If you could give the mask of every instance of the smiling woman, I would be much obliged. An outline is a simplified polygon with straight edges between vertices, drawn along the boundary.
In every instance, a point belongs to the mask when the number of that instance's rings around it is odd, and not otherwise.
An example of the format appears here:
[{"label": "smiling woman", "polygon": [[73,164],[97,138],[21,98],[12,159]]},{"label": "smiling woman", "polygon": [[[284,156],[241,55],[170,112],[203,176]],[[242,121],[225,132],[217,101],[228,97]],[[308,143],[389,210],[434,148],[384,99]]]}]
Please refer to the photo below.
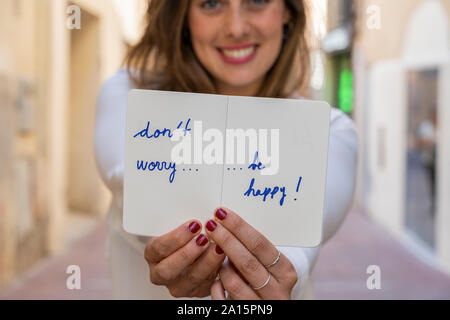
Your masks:
[{"label": "smiling woman", "polygon": [[[283,26],[288,24],[290,17],[289,11],[283,1],[246,1],[243,6],[244,10],[235,7],[242,5],[235,1],[214,1],[194,0],[188,15],[188,23],[192,38],[192,46],[201,63],[211,74],[219,91],[225,94],[229,93],[247,91],[246,95],[256,94],[259,88],[264,81],[265,75],[272,66],[279,55],[283,39]],[[209,28],[204,29],[205,22]]]},{"label": "smiling woman", "polygon": [[129,70],[138,70],[137,74],[130,71],[130,77],[138,88],[204,93],[215,93],[254,96],[277,97],[287,97],[296,92],[305,93],[308,84],[310,69],[307,29],[308,9],[306,1],[292,0],[192,0],[183,2],[163,1],[151,1],[147,13],[147,27],[141,40],[129,53],[126,60]]},{"label": "smiling woman", "polygon": [[[114,195],[109,214],[107,254],[111,271],[114,297],[138,299],[169,299],[175,297],[210,297],[214,299],[226,299],[225,291],[232,299],[299,299],[312,297],[312,284],[309,277],[317,258],[319,247],[307,248],[274,246],[265,236],[241,218],[241,213],[222,207],[211,213],[211,220],[204,223],[206,235],[201,233],[202,223],[193,219],[162,235],[148,239],[125,233],[122,226],[124,139],[127,93],[134,88],[202,93],[285,98],[300,98],[299,93],[307,89],[310,65],[307,38],[308,17],[306,0],[200,0],[182,1],[150,0],[147,12],[147,24],[143,37],[130,51],[125,61],[127,65],[104,84],[98,98],[96,133],[96,154],[102,176]],[[331,110],[327,177],[322,239],[322,244],[334,234],[344,219],[351,204],[355,182],[358,143],[354,124],[346,115],[336,109]],[[283,206],[284,192],[283,186],[259,186],[256,181],[248,189],[248,197],[261,197],[261,201],[280,201]],[[153,134],[148,126],[136,138],[144,138]],[[176,195],[169,201],[184,201],[181,195]],[[149,169],[167,169],[154,163]],[[142,168],[145,162],[136,164]]]}]

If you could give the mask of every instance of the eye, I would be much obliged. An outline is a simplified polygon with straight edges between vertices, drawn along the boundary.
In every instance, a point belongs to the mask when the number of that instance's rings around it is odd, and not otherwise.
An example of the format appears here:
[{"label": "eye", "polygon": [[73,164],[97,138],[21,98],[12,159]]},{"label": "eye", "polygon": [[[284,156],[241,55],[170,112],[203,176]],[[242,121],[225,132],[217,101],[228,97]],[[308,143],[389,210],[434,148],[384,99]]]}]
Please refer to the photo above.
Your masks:
[{"label": "eye", "polygon": [[207,1],[203,1],[200,6],[201,6],[202,9],[208,10],[212,10],[216,9],[220,7],[220,1],[216,0],[205,0]]},{"label": "eye", "polygon": [[258,8],[262,7],[270,2],[272,0],[249,0],[247,1],[250,7],[253,7]]}]

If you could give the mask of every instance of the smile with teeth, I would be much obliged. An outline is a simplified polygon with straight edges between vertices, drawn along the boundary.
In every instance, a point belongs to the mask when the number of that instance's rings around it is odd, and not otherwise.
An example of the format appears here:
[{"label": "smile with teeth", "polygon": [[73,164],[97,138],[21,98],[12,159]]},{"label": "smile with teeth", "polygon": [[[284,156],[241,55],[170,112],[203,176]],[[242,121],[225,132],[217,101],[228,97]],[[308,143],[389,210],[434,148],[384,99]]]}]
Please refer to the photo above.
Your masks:
[{"label": "smile with teeth", "polygon": [[252,60],[256,54],[257,49],[259,45],[250,45],[246,46],[226,47],[218,48],[218,51],[223,60],[227,63],[236,65],[237,64],[241,64],[246,63]]},{"label": "smile with teeth", "polygon": [[241,59],[245,58],[249,56],[255,51],[256,47],[257,46],[253,46],[248,48],[242,49],[232,50],[222,49],[222,51],[227,57],[237,59]]}]

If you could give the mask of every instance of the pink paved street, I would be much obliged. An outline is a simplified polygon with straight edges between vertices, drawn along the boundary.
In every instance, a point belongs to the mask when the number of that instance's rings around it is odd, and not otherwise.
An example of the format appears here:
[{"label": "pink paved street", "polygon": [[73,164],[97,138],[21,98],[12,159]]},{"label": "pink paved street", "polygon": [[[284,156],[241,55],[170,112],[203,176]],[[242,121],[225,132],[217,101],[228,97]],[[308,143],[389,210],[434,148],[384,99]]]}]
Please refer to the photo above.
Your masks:
[{"label": "pink paved street", "polygon": [[[313,274],[316,295],[316,299],[450,299],[450,277],[430,266],[412,254],[389,234],[376,225],[367,217],[356,211],[352,211],[337,235],[322,248],[319,259]],[[77,241],[63,254],[44,260],[14,283],[0,293],[0,299],[111,299],[111,287],[104,258],[105,224],[102,222],[84,238]],[[67,267],[73,264],[79,265],[81,269],[81,290],[66,290],[66,280],[68,276],[65,272]],[[369,265],[378,265],[381,269],[381,290],[369,290],[366,286],[367,277],[366,270]]]}]

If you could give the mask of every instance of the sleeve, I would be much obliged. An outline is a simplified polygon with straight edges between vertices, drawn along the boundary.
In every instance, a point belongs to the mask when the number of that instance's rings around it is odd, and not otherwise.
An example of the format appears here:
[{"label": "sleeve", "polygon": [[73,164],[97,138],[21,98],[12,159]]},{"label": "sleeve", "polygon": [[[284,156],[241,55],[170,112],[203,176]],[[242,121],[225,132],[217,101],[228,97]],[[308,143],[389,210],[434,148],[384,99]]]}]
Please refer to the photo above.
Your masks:
[{"label": "sleeve", "polygon": [[113,201],[116,201],[119,208],[122,208],[123,188],[124,150],[124,141],[126,106],[128,92],[131,88],[131,84],[127,74],[126,69],[122,69],[103,84],[100,90],[97,98],[95,131],[94,140],[96,161],[99,172],[104,182],[113,194]]},{"label": "sleeve", "polygon": [[321,246],[313,248],[283,247],[277,247],[291,262],[294,266],[298,275],[298,280],[292,292],[293,298],[304,298],[309,278],[317,260],[320,247],[334,235],[344,220],[352,204],[356,179],[356,175],[358,148],[358,143],[357,132],[353,121],[340,110],[335,110],[339,115],[332,120],[330,127],[330,134],[327,175],[325,199],[322,238]]}]

